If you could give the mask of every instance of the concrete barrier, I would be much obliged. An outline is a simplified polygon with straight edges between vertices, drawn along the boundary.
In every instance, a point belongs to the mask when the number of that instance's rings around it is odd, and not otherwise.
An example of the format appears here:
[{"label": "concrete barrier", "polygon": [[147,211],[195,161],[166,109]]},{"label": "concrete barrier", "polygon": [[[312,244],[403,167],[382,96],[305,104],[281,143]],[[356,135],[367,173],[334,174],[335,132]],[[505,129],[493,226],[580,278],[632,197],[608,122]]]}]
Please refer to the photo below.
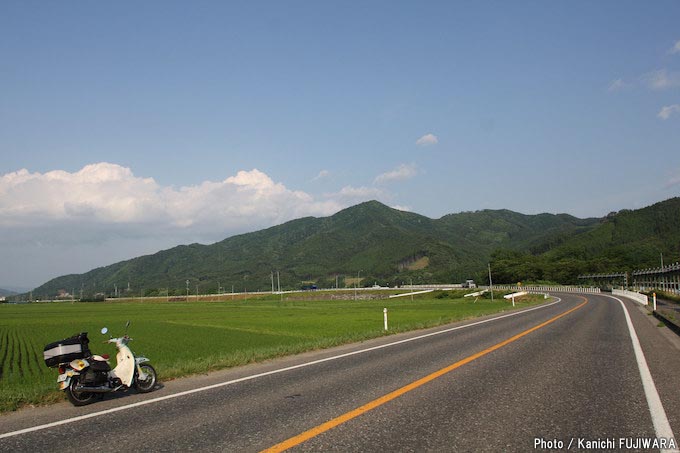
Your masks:
[{"label": "concrete barrier", "polygon": [[649,304],[648,296],[635,292],[625,290],[613,289],[611,294],[629,298],[647,307]]}]

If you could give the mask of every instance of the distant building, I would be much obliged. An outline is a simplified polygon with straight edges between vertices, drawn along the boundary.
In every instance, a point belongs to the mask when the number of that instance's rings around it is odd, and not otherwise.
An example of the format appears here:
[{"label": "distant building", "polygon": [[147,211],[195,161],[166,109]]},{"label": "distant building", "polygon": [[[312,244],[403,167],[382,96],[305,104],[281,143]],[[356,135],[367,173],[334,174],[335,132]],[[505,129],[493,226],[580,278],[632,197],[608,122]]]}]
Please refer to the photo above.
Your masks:
[{"label": "distant building", "polygon": [[468,279],[470,280],[466,280],[466,282],[461,286],[464,288],[476,288],[477,286],[474,280]]},{"label": "distant building", "polygon": [[72,295],[68,292],[66,290],[60,289],[62,290],[59,290],[57,295],[57,299],[71,299],[72,297]]}]

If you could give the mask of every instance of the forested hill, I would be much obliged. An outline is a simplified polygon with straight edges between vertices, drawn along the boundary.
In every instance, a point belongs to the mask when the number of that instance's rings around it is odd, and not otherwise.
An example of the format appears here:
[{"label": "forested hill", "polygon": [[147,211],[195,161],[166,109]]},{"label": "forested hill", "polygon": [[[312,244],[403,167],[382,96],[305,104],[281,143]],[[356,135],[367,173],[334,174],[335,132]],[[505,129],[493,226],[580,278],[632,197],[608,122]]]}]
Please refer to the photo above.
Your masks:
[{"label": "forested hill", "polygon": [[131,294],[164,294],[167,287],[171,294],[184,294],[188,279],[191,293],[217,292],[219,286],[224,290],[251,291],[271,289],[271,272],[279,272],[282,288],[292,289],[311,284],[326,287],[334,287],[337,275],[339,286],[352,285],[359,274],[362,285],[429,282],[459,282],[469,278],[484,279],[487,263],[491,261],[499,282],[532,279],[549,279],[566,283],[574,281],[579,272],[654,264],[654,257],[663,250],[669,258],[678,251],[678,221],[680,217],[680,199],[675,198],[638,211],[622,211],[602,219],[580,219],[564,214],[525,215],[506,210],[487,210],[446,215],[438,220],[394,209],[375,201],[359,204],[324,218],[302,218],[260,231],[231,237],[211,245],[196,244],[181,246],[99,268],[83,274],[58,277],[35,289],[34,296],[54,296],[58,291],[112,294],[116,285],[120,294],[125,294],[129,285]]},{"label": "forested hill", "polygon": [[2,297],[14,295],[17,293],[15,292],[0,288],[0,297]]},{"label": "forested hill", "polygon": [[493,254],[492,259],[498,278],[505,281],[530,280],[545,280],[568,283],[575,282],[578,275],[585,273],[607,273],[617,271],[629,271],[642,268],[659,267],[662,253],[666,264],[680,260],[680,198],[676,197],[638,210],[623,210],[617,213],[611,213],[599,222],[597,227],[585,233],[566,238],[561,243],[545,248],[538,253],[536,249],[524,250],[499,250]]}]

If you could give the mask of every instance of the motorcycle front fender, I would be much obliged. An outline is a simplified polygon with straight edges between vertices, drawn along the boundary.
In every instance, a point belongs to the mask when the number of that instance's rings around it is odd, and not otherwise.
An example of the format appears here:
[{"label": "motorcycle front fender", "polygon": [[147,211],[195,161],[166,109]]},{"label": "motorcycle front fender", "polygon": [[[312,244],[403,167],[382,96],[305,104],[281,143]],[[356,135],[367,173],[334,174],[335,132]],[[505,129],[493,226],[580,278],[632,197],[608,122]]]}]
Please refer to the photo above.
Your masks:
[{"label": "motorcycle front fender", "polygon": [[135,361],[137,365],[144,363],[150,362],[150,360],[148,358],[144,357],[135,357]]},{"label": "motorcycle front fender", "polygon": [[150,362],[148,358],[142,357],[136,357],[135,359],[137,371],[137,378],[143,381],[146,380],[147,377],[142,368],[139,366],[140,364]]}]

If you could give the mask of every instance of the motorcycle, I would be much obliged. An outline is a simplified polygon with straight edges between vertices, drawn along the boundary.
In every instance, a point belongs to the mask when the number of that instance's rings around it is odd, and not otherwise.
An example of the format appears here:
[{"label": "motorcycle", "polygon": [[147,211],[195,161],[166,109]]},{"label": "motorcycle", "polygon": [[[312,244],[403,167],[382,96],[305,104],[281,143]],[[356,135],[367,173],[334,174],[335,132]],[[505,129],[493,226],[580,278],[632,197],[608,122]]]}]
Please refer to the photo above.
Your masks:
[{"label": "motorcycle", "polygon": [[[107,393],[127,390],[134,388],[141,393],[147,393],[153,390],[157,382],[157,373],[146,357],[136,357],[127,344],[133,340],[127,334],[128,320],[124,336],[117,338],[111,337],[103,343],[115,344],[117,351],[115,368],[111,369],[108,354],[103,356],[91,354],[89,347],[89,340],[86,332],[74,336],[45,346],[44,351],[44,358],[47,366],[58,368],[59,374],[57,381],[60,390],[65,391],[68,399],[74,406],[83,406],[94,402],[97,397]],[[104,336],[109,330],[105,327],[100,330]]]}]

